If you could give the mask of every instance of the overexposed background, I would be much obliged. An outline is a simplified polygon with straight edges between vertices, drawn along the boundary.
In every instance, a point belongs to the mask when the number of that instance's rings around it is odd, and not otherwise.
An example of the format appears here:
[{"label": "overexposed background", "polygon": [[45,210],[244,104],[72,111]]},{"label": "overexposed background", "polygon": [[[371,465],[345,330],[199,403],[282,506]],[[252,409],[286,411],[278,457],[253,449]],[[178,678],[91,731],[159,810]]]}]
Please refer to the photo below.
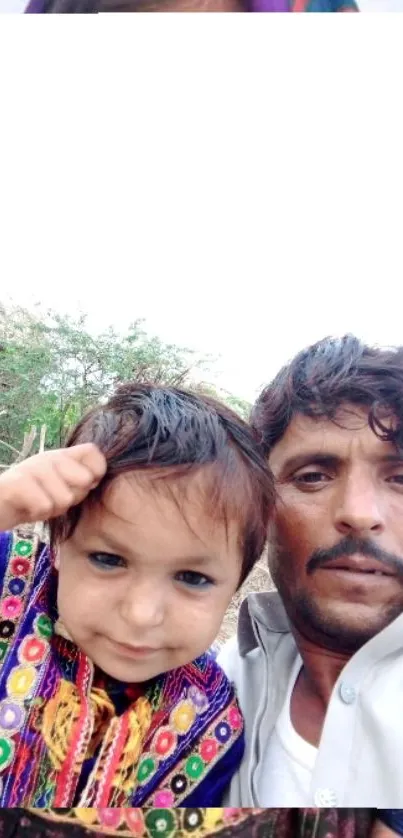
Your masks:
[{"label": "overexposed background", "polygon": [[19,13],[23,12],[27,4],[26,0],[0,0],[0,12],[7,13]]},{"label": "overexposed background", "polygon": [[340,16],[336,27],[327,16],[274,16],[249,16],[208,16],[144,16],[141,27],[117,15],[100,21],[99,36],[89,49],[90,19],[54,21],[51,40],[45,28],[4,18],[0,33],[0,76],[4,79],[0,144],[0,301],[10,298],[28,306],[37,301],[64,311],[87,311],[94,329],[111,323],[123,330],[131,320],[144,316],[150,331],[167,340],[219,356],[217,372],[218,385],[250,400],[288,358],[303,346],[326,335],[354,331],[368,341],[388,344],[403,343],[402,151],[403,131],[400,116],[403,18],[387,16]]},{"label": "overexposed background", "polygon": [[359,7],[362,12],[403,12],[403,0],[358,0]]}]

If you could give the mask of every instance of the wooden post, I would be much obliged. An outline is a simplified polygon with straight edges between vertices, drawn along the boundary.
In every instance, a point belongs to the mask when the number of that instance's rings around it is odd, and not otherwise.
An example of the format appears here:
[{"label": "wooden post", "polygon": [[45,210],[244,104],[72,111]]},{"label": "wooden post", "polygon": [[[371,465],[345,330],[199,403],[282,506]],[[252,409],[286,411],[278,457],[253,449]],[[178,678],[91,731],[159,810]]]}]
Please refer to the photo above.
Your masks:
[{"label": "wooden post", "polygon": [[[45,440],[47,427],[44,423],[41,427],[39,443],[39,449],[38,453],[43,453],[45,449]],[[44,539],[45,531],[44,523],[40,521],[35,523],[34,530],[34,534],[38,536],[41,541]]]},{"label": "wooden post", "polygon": [[24,439],[22,448],[20,453],[14,462],[14,464],[18,464],[28,457],[32,449],[34,442],[36,438],[37,432],[36,426],[32,426],[30,431],[24,435]]}]

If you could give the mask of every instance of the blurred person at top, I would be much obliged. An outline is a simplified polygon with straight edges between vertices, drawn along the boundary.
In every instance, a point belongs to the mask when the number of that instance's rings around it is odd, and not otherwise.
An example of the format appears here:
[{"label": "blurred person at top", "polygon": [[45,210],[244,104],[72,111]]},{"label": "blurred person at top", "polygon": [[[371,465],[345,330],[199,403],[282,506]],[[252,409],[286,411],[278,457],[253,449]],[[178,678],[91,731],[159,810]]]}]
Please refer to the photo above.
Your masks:
[{"label": "blurred person at top", "polygon": [[82,13],[135,12],[292,12],[355,12],[359,10],[355,0],[30,0],[26,13]]}]

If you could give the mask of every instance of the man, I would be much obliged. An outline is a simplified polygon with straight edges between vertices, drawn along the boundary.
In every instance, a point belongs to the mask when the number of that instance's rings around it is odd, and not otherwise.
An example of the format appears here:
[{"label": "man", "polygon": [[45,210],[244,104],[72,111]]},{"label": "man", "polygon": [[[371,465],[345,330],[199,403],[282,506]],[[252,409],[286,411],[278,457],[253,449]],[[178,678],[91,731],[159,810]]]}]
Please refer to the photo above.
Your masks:
[{"label": "man", "polygon": [[269,538],[269,565],[279,593],[253,594],[242,604],[237,641],[229,641],[218,659],[236,686],[246,721],[247,752],[243,763],[230,788],[228,804],[246,806],[403,807],[403,538],[403,349],[384,351],[363,346],[355,337],[347,336],[339,340],[326,339],[299,354],[260,395],[251,419],[263,442],[276,479],[278,499]]}]

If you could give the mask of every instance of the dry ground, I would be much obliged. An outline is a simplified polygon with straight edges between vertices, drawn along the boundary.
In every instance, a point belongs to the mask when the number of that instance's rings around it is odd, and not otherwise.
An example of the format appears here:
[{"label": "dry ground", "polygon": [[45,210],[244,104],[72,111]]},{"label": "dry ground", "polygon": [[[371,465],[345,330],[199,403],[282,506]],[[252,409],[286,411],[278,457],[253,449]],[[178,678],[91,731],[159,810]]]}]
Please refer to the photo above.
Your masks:
[{"label": "dry ground", "polygon": [[215,645],[219,647],[235,633],[236,629],[238,614],[241,603],[247,594],[254,592],[273,590],[274,586],[270,576],[267,564],[267,557],[265,554],[262,559],[258,562],[253,571],[233,599],[228,609]]}]

